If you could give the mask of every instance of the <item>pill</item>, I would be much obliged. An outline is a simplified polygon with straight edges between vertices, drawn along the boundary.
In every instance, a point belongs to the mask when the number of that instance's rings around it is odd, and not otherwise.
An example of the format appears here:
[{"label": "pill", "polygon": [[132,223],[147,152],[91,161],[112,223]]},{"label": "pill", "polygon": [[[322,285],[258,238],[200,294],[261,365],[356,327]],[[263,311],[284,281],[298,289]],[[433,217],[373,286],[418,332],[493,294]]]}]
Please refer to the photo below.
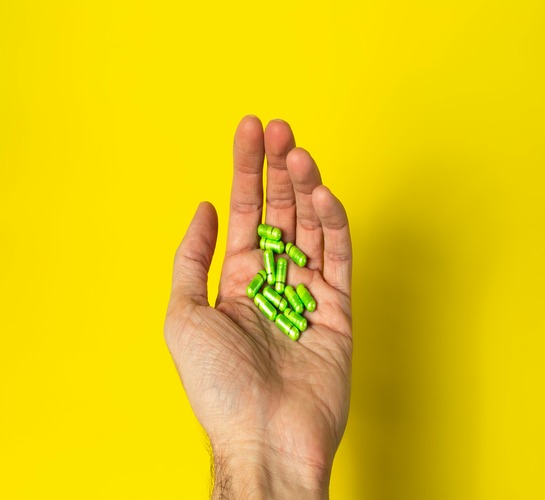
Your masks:
[{"label": "pill", "polygon": [[283,311],[283,315],[295,326],[301,331],[305,331],[308,325],[307,319],[296,312],[289,308],[287,308]]},{"label": "pill", "polygon": [[260,243],[260,248],[264,250],[269,249],[278,254],[282,254],[284,251],[284,247],[285,249],[284,243],[280,240],[275,240],[271,239],[261,238]]},{"label": "pill", "polygon": [[288,304],[287,300],[276,292],[272,287],[266,286],[262,292],[263,296],[276,308],[281,311],[287,308]]},{"label": "pill", "polygon": [[275,322],[279,329],[292,340],[296,341],[299,337],[300,333],[298,329],[282,314],[277,314]]},{"label": "pill", "polygon": [[275,288],[276,291],[281,294],[284,292],[286,280],[287,272],[287,261],[285,258],[279,257],[276,264]]},{"label": "pill", "polygon": [[275,266],[274,255],[272,250],[265,250],[263,254],[264,261],[264,265],[267,276],[267,281],[269,285],[274,285],[275,281]]},{"label": "pill", "polygon": [[284,294],[287,299],[293,310],[300,314],[304,311],[304,305],[302,301],[298,295],[293,287],[289,285],[285,286]]},{"label": "pill", "polygon": [[277,316],[277,312],[273,305],[260,293],[255,294],[254,303],[259,309],[269,320],[274,321]]},{"label": "pill", "polygon": [[280,240],[282,236],[282,233],[280,229],[266,224],[259,224],[257,231],[259,236],[265,238],[276,240]]},{"label": "pill", "polygon": [[289,242],[285,246],[285,251],[289,256],[298,266],[303,267],[307,264],[307,258],[305,254],[297,247],[293,243]]},{"label": "pill", "polygon": [[303,303],[306,309],[310,312],[314,311],[316,308],[316,302],[308,290],[303,284],[299,284],[296,289],[297,294]]},{"label": "pill", "polygon": [[258,293],[265,282],[267,276],[265,270],[260,270],[250,282],[246,289],[246,293],[249,298],[254,298],[257,293]]}]

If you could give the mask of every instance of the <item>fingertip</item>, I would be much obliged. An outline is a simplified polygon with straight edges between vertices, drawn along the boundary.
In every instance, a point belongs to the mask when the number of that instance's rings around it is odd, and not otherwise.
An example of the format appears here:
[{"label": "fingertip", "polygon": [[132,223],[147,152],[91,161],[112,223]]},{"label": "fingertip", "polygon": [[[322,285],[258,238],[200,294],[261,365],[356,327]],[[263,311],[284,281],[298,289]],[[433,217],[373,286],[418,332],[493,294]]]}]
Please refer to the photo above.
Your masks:
[{"label": "fingertip", "polygon": [[327,186],[323,185],[316,186],[312,193],[312,200],[316,210],[319,215],[318,210],[324,211],[331,202],[335,198],[330,190]]},{"label": "fingertip", "polygon": [[286,121],[279,119],[274,119],[269,121],[264,131],[265,139],[269,153],[286,155],[286,150],[291,150],[295,145],[295,141],[291,127]]},{"label": "fingertip", "polygon": [[304,148],[299,146],[294,148],[288,153],[287,158],[290,162],[294,164],[298,164],[302,161],[308,157],[310,157],[310,153]]},{"label": "fingertip", "polygon": [[276,119],[271,119],[268,123],[266,128],[275,127],[279,128],[283,128],[287,127],[291,128],[288,122],[284,120],[279,118],[274,118]]},{"label": "fingertip", "polygon": [[235,132],[234,141],[236,147],[242,152],[251,154],[262,153],[263,145],[263,126],[261,121],[256,115],[245,115],[240,121]]},{"label": "fingertip", "polygon": [[308,151],[301,147],[294,147],[289,153],[286,160],[289,174],[296,190],[304,193],[305,194],[311,194],[313,189],[322,182],[319,170],[314,160]]},{"label": "fingertip", "polygon": [[239,123],[238,128],[251,127],[249,128],[259,126],[262,128],[262,123],[259,117],[253,114],[248,114],[244,116],[243,116]]},{"label": "fingertip", "polygon": [[205,210],[209,212],[214,214],[217,218],[217,212],[214,205],[210,202],[205,200],[200,202],[197,208],[197,210]]},{"label": "fingertip", "polygon": [[195,218],[197,218],[197,212],[199,215],[198,219],[202,221],[206,226],[212,229],[217,232],[218,224],[218,215],[215,206],[211,202],[203,201],[198,204],[197,211]]},{"label": "fingertip", "polygon": [[333,228],[339,228],[347,224],[348,221],[346,211],[339,199],[333,194],[329,188],[323,185],[319,185],[312,191],[312,199],[315,210],[323,225]]},{"label": "fingertip", "polygon": [[313,158],[307,150],[301,147],[294,147],[288,154],[286,159],[289,170],[296,172],[300,171],[301,169],[308,170],[308,167],[315,165]]}]

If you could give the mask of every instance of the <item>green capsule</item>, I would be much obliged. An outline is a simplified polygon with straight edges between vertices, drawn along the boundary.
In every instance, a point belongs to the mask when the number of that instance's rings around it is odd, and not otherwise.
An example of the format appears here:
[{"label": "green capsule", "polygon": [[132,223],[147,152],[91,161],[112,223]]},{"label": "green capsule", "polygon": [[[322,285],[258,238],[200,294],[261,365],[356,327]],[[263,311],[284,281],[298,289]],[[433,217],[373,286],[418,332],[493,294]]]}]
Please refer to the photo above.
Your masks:
[{"label": "green capsule", "polygon": [[298,266],[303,267],[307,264],[307,258],[305,254],[297,247],[293,243],[289,242],[285,246],[285,251],[289,256]]},{"label": "green capsule", "polygon": [[254,298],[261,288],[265,282],[267,276],[265,270],[260,270],[251,281],[247,287],[246,293],[249,298]]},{"label": "green capsule", "polygon": [[267,276],[267,281],[269,285],[274,285],[275,281],[275,266],[274,255],[271,249],[263,251],[264,265]]},{"label": "green capsule", "polygon": [[277,316],[277,312],[273,305],[260,293],[255,294],[254,303],[259,309],[269,320],[274,321]]},{"label": "green capsule", "polygon": [[279,329],[292,340],[297,341],[300,335],[299,330],[282,314],[278,314],[276,318],[275,322]]},{"label": "green capsule", "polygon": [[304,311],[304,305],[293,287],[289,285],[285,286],[284,294],[287,299],[293,310],[300,314]]},{"label": "green capsule", "polygon": [[265,298],[279,310],[284,311],[288,305],[287,300],[277,293],[272,287],[266,286],[263,290],[262,294]]},{"label": "green capsule", "polygon": [[281,257],[277,259],[276,268],[275,291],[281,294],[284,292],[286,280],[287,272],[287,260]]},{"label": "green capsule", "polygon": [[260,224],[257,231],[258,235],[264,238],[275,240],[280,240],[282,236],[282,233],[280,229],[266,224]]},{"label": "green capsule", "polygon": [[280,240],[275,240],[263,238],[261,238],[260,243],[260,248],[264,250],[269,249],[278,254],[282,254],[284,251],[284,243]]},{"label": "green capsule", "polygon": [[316,302],[308,290],[303,284],[299,284],[296,289],[297,294],[300,298],[304,305],[306,309],[310,312],[314,311],[316,308]]},{"label": "green capsule", "polygon": [[307,319],[296,312],[289,308],[287,308],[283,311],[283,315],[295,326],[302,332],[306,330],[308,325]]}]

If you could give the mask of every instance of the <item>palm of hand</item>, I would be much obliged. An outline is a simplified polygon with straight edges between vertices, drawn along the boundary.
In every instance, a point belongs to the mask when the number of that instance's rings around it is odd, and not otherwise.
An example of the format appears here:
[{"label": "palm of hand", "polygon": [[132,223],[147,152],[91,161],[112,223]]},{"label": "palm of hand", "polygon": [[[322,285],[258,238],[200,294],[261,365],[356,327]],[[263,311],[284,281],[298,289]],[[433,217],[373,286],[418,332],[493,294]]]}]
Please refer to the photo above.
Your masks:
[{"label": "palm of hand", "polygon": [[[176,294],[174,288],[165,328],[166,338],[194,411],[215,446],[234,443],[238,446],[253,442],[270,443],[287,458],[299,462],[311,463],[326,468],[332,460],[346,424],[349,398],[352,343],[351,334],[350,284],[324,279],[324,250],[320,243],[304,249],[310,257],[308,268],[300,268],[288,259],[288,284],[306,283],[318,303],[317,311],[306,315],[310,326],[296,343],[287,339],[273,322],[266,319],[244,292],[247,285],[262,266],[262,252],[257,250],[256,224],[248,230],[253,232],[253,249],[247,236],[244,244],[228,248],[223,267],[216,307],[209,307],[205,292],[197,290],[192,300],[184,300],[183,285]],[[180,281],[188,287],[192,283],[205,283],[207,270],[215,242],[215,215],[212,206],[203,205],[198,211],[205,212],[199,225],[189,229],[185,239],[186,252],[178,258],[190,259]],[[341,275],[348,259],[330,249],[330,277]],[[247,229],[232,215],[228,233],[237,234]],[[197,253],[197,245],[191,245],[192,239],[199,240],[204,253]],[[333,202],[326,199],[322,208],[326,211]],[[322,191],[322,199],[332,195],[327,191]],[[320,237],[323,228],[316,226]]]}]

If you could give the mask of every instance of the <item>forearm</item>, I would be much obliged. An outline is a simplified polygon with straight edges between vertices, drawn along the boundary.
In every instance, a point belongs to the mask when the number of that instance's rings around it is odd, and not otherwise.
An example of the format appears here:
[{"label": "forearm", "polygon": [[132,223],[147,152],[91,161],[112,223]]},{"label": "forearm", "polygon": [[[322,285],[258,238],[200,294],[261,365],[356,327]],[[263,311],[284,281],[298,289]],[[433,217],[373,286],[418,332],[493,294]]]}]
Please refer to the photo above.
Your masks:
[{"label": "forearm", "polygon": [[224,448],[213,450],[213,478],[214,482],[212,499],[306,499],[325,499],[329,498],[330,467],[323,467],[316,464],[304,463],[296,463],[281,453],[262,447],[249,447],[243,450],[228,450]]}]

